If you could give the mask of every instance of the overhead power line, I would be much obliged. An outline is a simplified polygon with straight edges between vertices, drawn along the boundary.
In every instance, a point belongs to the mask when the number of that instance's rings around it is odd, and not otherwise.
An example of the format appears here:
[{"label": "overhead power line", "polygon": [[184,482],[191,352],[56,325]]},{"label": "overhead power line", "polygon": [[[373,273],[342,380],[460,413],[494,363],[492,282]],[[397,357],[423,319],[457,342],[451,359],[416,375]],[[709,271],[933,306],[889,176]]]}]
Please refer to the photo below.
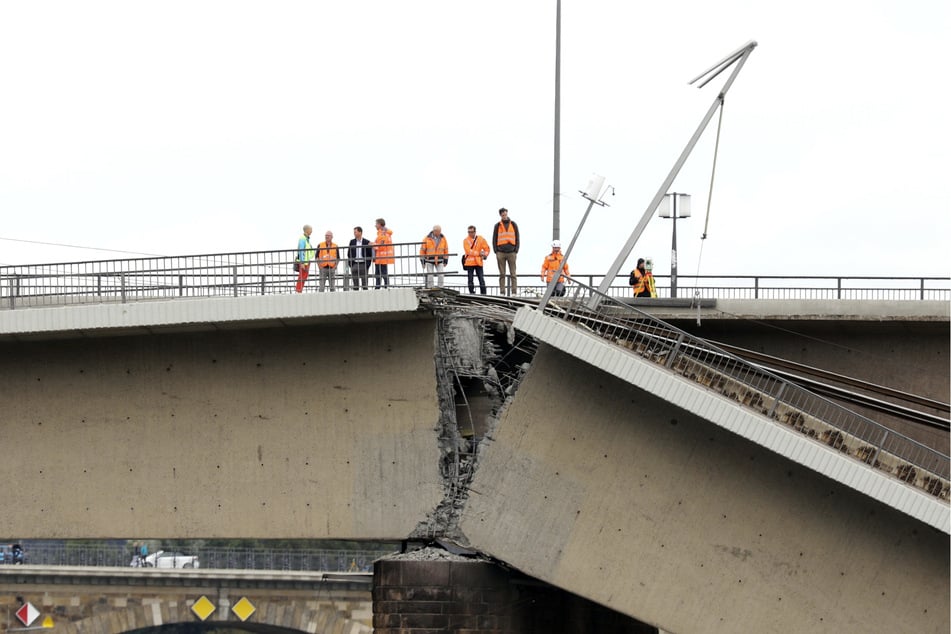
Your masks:
[{"label": "overhead power line", "polygon": [[140,255],[154,257],[163,257],[162,254],[147,253],[115,249],[66,244],[24,239],[10,238],[0,236],[0,240],[13,242],[17,242],[42,245],[47,246],[53,246],[89,250],[126,254],[133,255]]}]

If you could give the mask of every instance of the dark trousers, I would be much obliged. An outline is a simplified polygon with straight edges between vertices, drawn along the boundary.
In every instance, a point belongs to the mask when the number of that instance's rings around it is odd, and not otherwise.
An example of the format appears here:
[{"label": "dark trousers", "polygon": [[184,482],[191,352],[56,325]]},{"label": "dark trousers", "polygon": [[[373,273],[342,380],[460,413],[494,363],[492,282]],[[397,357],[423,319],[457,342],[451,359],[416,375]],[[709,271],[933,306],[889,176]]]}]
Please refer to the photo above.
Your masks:
[{"label": "dark trousers", "polygon": [[474,294],[474,280],[473,278],[474,274],[478,276],[480,291],[483,295],[487,294],[486,285],[484,277],[484,271],[482,265],[477,267],[471,267],[467,269],[468,279],[468,287],[470,294]]},{"label": "dark trousers", "polygon": [[375,264],[375,286],[378,290],[383,285],[388,288],[389,286],[388,264]]},{"label": "dark trousers", "polygon": [[351,264],[351,278],[352,282],[351,286],[353,290],[368,290],[368,266],[366,262],[362,261],[353,261]]}]

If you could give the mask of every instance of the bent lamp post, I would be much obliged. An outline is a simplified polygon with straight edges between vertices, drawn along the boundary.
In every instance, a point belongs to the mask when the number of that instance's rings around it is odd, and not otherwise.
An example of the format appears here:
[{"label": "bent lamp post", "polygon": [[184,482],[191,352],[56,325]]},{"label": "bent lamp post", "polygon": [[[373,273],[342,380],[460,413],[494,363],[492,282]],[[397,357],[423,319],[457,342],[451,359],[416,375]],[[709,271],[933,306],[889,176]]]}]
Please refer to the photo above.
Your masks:
[{"label": "bent lamp post", "polygon": [[543,311],[551,297],[574,245],[594,204],[602,206],[609,206],[599,198],[609,189],[614,192],[613,186],[604,187],[604,177],[593,174],[585,190],[580,192],[583,198],[589,201],[587,208],[566,251],[557,271],[548,284],[545,292],[537,308]]}]

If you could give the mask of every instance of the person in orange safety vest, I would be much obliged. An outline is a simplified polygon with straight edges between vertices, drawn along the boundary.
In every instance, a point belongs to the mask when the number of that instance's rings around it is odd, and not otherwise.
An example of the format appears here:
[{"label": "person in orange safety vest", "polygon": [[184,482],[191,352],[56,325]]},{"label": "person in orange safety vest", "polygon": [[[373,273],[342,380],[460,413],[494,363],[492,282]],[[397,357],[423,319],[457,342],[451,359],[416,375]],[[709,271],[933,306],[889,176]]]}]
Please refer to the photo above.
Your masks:
[{"label": "person in orange safety vest", "polygon": [[541,279],[550,284],[553,278],[558,271],[564,261],[564,266],[554,289],[553,296],[565,296],[565,290],[566,276],[570,276],[569,268],[561,251],[561,242],[556,240],[551,243],[552,252],[548,255],[544,259],[541,271]]},{"label": "person in orange safety vest", "polygon": [[[509,218],[507,208],[499,208],[500,221],[496,225],[493,231],[492,245],[495,252],[499,271],[500,294],[513,296],[517,294],[516,260],[520,245],[520,236],[517,224]],[[506,290],[506,266],[508,267],[509,277],[508,291]]]},{"label": "person in orange safety vest", "polygon": [[631,271],[629,278],[629,283],[632,287],[634,297],[656,297],[656,293],[654,279],[651,272],[645,268],[645,258],[639,258],[635,269]]},{"label": "person in orange safety vest", "polygon": [[319,274],[319,292],[324,292],[325,284],[329,286],[329,292],[335,291],[335,276],[337,265],[339,261],[339,251],[338,246],[333,241],[333,233],[328,230],[325,234],[325,241],[318,244],[317,251],[317,259]]},{"label": "person in orange safety vest", "polygon": [[443,286],[445,265],[448,264],[448,244],[446,237],[442,234],[440,225],[434,225],[433,229],[424,239],[419,253],[421,262],[424,266],[425,272],[425,288],[433,288],[433,272],[437,273],[438,279],[435,286]]},{"label": "person in orange safety vest", "polygon": [[375,224],[377,231],[377,236],[374,242],[374,266],[375,288],[380,290],[381,286],[389,287],[389,266],[395,263],[395,251],[392,239],[392,231],[386,227],[386,221],[382,218],[377,218]]},{"label": "person in orange safety vest", "polygon": [[484,276],[484,260],[489,254],[489,247],[484,237],[477,235],[475,226],[469,225],[467,236],[463,241],[463,268],[467,271],[468,279],[468,286],[470,294],[474,294],[474,274],[478,277],[481,295],[486,295],[487,291]]}]

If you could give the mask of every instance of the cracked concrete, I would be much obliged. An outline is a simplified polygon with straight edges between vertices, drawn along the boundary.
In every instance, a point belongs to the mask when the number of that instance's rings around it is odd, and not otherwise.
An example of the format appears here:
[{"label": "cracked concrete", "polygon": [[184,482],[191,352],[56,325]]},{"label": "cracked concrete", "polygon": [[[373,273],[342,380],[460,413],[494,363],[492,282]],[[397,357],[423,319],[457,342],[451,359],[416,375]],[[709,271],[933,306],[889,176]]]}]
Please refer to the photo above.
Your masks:
[{"label": "cracked concrete", "polygon": [[409,537],[415,539],[449,538],[466,545],[468,541],[459,528],[459,520],[469,496],[471,481],[478,467],[484,439],[491,438],[502,412],[511,400],[535,350],[535,343],[524,336],[517,346],[510,312],[500,312],[494,315],[447,307],[443,309],[435,307],[437,323],[434,361],[439,409],[439,419],[435,428],[439,450],[439,469],[443,482],[443,499],[416,528]]}]

